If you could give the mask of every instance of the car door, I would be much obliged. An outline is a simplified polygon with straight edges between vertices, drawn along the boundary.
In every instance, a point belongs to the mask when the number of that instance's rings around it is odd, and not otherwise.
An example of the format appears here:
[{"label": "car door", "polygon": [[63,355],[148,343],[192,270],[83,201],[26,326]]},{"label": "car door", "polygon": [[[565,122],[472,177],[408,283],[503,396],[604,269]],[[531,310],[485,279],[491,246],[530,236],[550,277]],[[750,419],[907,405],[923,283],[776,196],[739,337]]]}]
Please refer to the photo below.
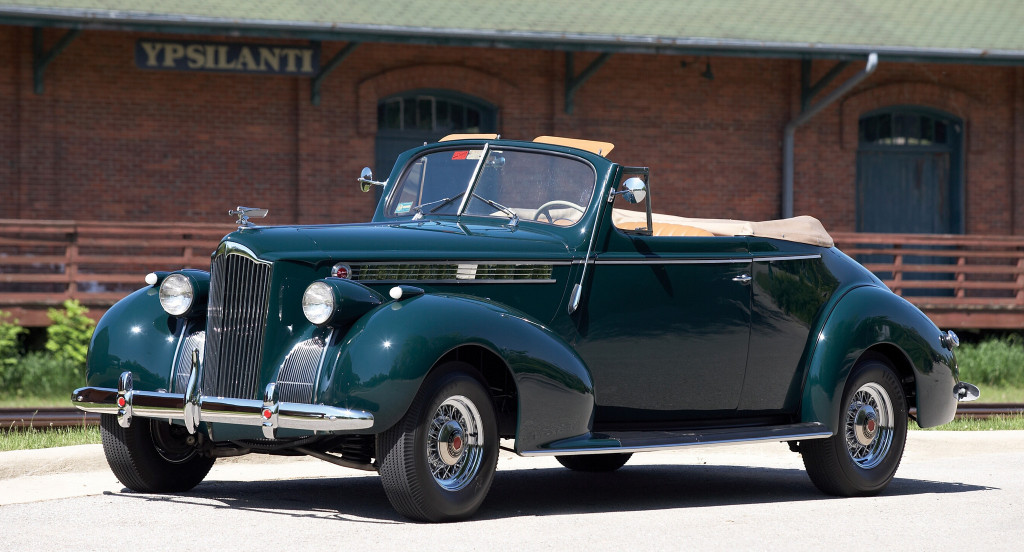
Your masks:
[{"label": "car door", "polygon": [[752,237],[747,240],[752,256],[752,317],[748,365],[739,409],[747,417],[792,414],[798,410],[804,376],[801,361],[808,347],[812,324],[821,317],[828,300],[838,287],[838,280],[828,269],[822,258],[820,248],[792,242]]},{"label": "car door", "polygon": [[578,316],[578,350],[593,374],[597,406],[595,426],[729,417],[735,413],[742,392],[751,318],[750,259],[745,237],[666,237],[629,234],[612,229],[605,248],[597,253],[588,281],[586,304]]}]

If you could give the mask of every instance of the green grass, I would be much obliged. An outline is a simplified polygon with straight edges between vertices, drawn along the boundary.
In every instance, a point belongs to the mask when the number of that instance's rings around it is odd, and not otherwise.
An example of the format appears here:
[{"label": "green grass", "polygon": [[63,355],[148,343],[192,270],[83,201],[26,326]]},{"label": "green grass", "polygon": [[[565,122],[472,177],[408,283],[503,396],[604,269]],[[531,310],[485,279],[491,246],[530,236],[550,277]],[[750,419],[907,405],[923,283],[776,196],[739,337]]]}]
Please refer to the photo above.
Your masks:
[{"label": "green grass", "polygon": [[[958,418],[947,424],[932,428],[925,429],[922,431],[930,431],[934,430],[945,431],[983,431],[1006,430],[1024,430],[1024,414],[1015,414],[1017,415],[995,416],[986,419],[964,418]],[[909,429],[914,430],[922,430],[913,420],[908,425]]]},{"label": "green grass", "polygon": [[[980,403],[1024,403],[1024,387],[1000,387],[985,385],[979,385],[981,395],[978,401]],[[971,404],[969,403],[960,403],[963,404]],[[964,380],[973,383],[969,380]]]},{"label": "green grass", "polygon": [[16,450],[38,449],[88,444],[99,444],[101,440],[99,427],[73,428],[59,428],[40,430],[32,428],[24,430],[6,430],[0,431],[0,452]]},{"label": "green grass", "polygon": [[1006,336],[989,338],[977,343],[964,343],[955,351],[962,380],[981,386],[990,386],[998,388],[1024,388],[1024,338],[1016,334]]},{"label": "green grass", "polygon": [[19,397],[9,397],[0,399],[0,408],[23,408],[46,407],[51,407],[70,408],[72,404],[70,399],[71,395],[70,390],[66,395],[64,394],[56,397],[52,396],[48,397],[27,396]]}]

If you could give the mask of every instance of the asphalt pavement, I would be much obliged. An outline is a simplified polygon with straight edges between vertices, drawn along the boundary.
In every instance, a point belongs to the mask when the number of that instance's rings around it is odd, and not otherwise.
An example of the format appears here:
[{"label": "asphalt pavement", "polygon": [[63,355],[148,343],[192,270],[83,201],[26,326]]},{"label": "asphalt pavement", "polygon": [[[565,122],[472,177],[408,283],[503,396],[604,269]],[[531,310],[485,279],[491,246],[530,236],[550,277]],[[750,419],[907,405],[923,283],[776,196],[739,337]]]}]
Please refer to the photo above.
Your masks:
[{"label": "asphalt pavement", "polygon": [[778,442],[635,455],[626,467],[612,474],[579,474],[561,468],[553,458],[521,458],[503,451],[490,495],[476,516],[469,521],[439,525],[411,523],[393,513],[375,474],[345,469],[313,459],[252,456],[218,461],[208,478],[191,492],[162,495],[137,494],[122,487],[107,468],[99,445],[0,453],[0,550],[108,550],[112,548],[250,550],[268,548],[361,550],[532,550],[721,549],[808,550],[836,549],[1019,550],[1024,539],[1024,431],[962,432],[917,432],[910,432],[906,453],[895,480],[880,497],[836,498],[820,494],[805,475],[799,456]]}]

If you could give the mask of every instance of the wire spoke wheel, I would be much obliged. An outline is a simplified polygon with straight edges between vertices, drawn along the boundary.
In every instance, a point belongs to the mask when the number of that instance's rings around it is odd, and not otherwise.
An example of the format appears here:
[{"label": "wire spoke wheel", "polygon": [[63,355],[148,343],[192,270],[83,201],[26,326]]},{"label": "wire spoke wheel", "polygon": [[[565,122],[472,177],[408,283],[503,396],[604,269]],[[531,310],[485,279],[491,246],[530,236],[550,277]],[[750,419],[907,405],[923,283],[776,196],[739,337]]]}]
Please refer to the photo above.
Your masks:
[{"label": "wire spoke wheel", "polygon": [[841,496],[871,496],[879,493],[891,482],[901,461],[906,438],[908,418],[908,406],[902,383],[887,357],[868,352],[854,367],[850,374],[841,402],[837,403],[838,425],[836,434],[829,438],[804,441],[800,442],[800,450],[807,472],[815,486],[826,493]]},{"label": "wire spoke wheel", "polygon": [[891,448],[893,438],[894,424],[891,400],[883,387],[875,383],[862,385],[854,394],[846,412],[845,425],[845,435],[848,453],[855,464],[864,469],[874,468],[885,459]]},{"label": "wire spoke wheel", "polygon": [[496,418],[490,394],[471,365],[456,360],[437,367],[427,378],[403,419],[378,437],[376,454],[384,490],[393,507],[403,516],[420,521],[451,521],[465,518],[477,510],[486,496],[493,480],[498,454],[498,434]]},{"label": "wire spoke wheel", "polygon": [[448,398],[439,406],[434,414],[426,440],[426,452],[432,475],[437,484],[449,491],[457,491],[466,487],[473,479],[479,471],[483,456],[483,433],[480,413],[472,401],[461,395]]}]

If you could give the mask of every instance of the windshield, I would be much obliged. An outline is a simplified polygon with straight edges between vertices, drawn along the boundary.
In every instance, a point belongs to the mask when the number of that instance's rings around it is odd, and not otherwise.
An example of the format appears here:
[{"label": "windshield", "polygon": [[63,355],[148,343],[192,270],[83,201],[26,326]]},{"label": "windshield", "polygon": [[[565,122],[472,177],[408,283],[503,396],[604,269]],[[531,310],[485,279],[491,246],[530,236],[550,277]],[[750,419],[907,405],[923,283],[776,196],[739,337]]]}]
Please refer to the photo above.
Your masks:
[{"label": "windshield", "polygon": [[[519,219],[566,226],[577,223],[586,211],[595,188],[596,176],[592,167],[581,160],[544,152],[479,148],[432,152],[415,159],[405,170],[389,200],[385,213],[392,217],[435,214],[453,215],[464,214]],[[472,193],[468,200],[464,197],[472,182]]]}]

